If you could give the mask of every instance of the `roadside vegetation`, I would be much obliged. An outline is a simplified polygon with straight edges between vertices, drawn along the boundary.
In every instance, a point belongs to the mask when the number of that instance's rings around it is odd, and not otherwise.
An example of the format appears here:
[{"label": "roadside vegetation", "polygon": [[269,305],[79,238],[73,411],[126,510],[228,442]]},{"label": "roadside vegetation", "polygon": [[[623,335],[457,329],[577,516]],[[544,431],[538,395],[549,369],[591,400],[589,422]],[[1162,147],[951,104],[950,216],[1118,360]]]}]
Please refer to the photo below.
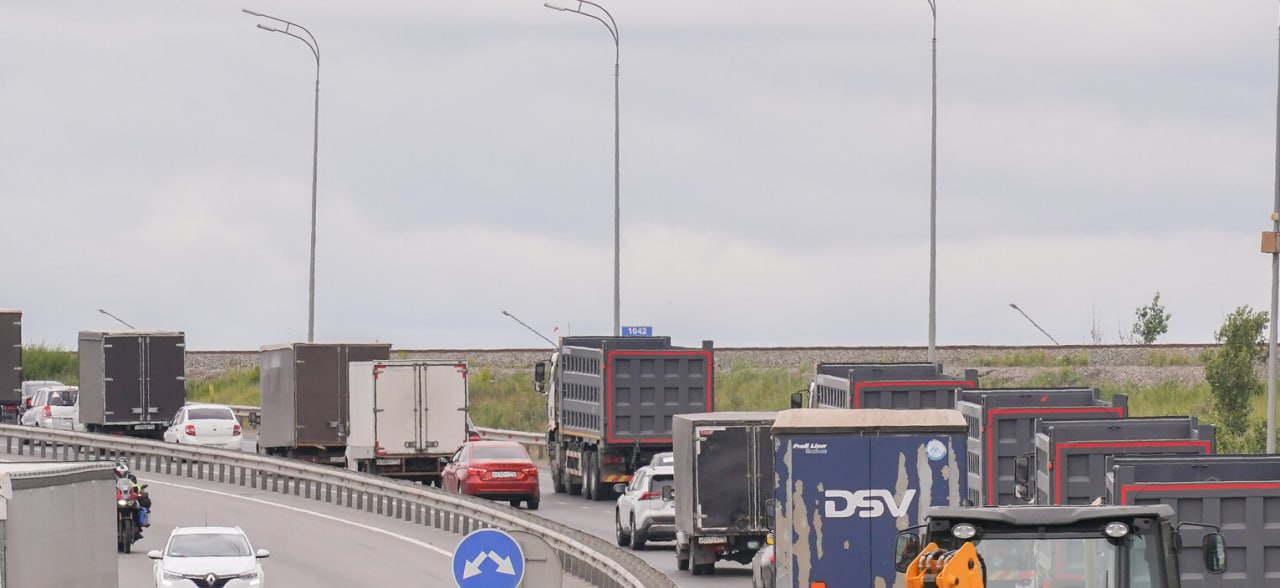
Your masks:
[{"label": "roadside vegetation", "polygon": [[255,367],[247,370],[232,371],[213,378],[197,380],[188,380],[186,384],[186,397],[188,402],[205,402],[234,405],[260,406],[259,369]]},{"label": "roadside vegetation", "polygon": [[1089,362],[1087,353],[1083,352],[1067,353],[1052,358],[1045,350],[1033,349],[1031,350],[1018,350],[991,356],[979,357],[975,362],[977,367],[1043,367],[1066,366],[1087,366]]},{"label": "roadside vegetation", "polygon": [[58,346],[42,344],[25,345],[22,350],[22,380],[49,380],[58,381],[68,385],[78,385],[78,360],[76,352],[66,350]]}]

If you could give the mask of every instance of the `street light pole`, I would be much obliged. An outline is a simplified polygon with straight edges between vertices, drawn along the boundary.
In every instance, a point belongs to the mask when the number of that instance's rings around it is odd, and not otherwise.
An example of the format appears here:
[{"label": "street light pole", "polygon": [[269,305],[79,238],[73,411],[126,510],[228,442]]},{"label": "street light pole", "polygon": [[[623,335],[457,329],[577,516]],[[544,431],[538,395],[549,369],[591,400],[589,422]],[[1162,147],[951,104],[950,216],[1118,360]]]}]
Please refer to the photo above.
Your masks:
[{"label": "street light pole", "polygon": [[107,316],[119,322],[130,329],[136,330],[136,328],[113,314],[103,309],[98,309],[98,312]]},{"label": "street light pole", "polygon": [[[312,51],[316,64],[313,139],[313,161],[311,209],[309,277],[308,294],[308,329],[307,342],[314,342],[315,290],[317,214],[318,150],[318,135],[320,80],[320,51],[316,39],[308,29],[293,22],[245,9],[241,9],[245,13],[285,24],[285,29],[279,29],[269,25],[257,24],[258,28],[271,32],[281,33],[295,38],[304,43]],[[306,34],[306,39],[290,31],[291,28],[297,28]]]},{"label": "street light pole", "polygon": [[[615,43],[615,66],[614,70],[615,84],[615,126],[614,181],[615,186],[614,211],[614,224],[613,331],[615,337],[620,336],[620,162],[620,47],[619,34],[616,22],[608,11],[602,6],[589,0],[578,0],[578,9],[568,8],[544,2],[545,7],[559,11],[579,14],[601,22],[609,31]],[[608,21],[582,10],[583,5],[590,5],[603,12]]]},{"label": "street light pole", "polygon": [[[1280,310],[1280,253],[1272,252],[1271,257],[1272,273],[1269,342],[1269,349],[1267,367],[1267,408],[1266,453],[1276,453],[1277,383],[1277,321]],[[1278,71],[1277,86],[1277,116],[1275,177],[1274,194],[1274,206],[1271,218],[1273,222],[1273,232],[1280,233],[1280,71]]]},{"label": "street light pole", "polygon": [[1010,303],[1009,306],[1021,314],[1025,318],[1043,334],[1057,345],[1061,344],[1032,319],[1019,307],[1014,303]]},{"label": "street light pole", "polygon": [[928,324],[928,361],[932,363],[937,361],[936,344],[936,266],[937,184],[937,37],[936,0],[928,0],[933,22],[932,31],[932,101],[931,120],[930,229],[929,309]]}]

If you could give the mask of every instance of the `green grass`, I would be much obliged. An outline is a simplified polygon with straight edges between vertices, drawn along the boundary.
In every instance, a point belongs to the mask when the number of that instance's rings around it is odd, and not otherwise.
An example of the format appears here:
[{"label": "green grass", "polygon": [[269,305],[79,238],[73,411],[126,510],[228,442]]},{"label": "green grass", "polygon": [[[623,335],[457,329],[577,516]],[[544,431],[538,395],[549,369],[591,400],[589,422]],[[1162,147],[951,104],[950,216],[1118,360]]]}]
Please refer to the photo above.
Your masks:
[{"label": "green grass", "polygon": [[1193,358],[1182,352],[1170,353],[1159,350],[1154,350],[1144,355],[1141,361],[1142,365],[1153,367],[1184,366],[1202,365],[1201,361],[1199,357]]},{"label": "green grass", "polygon": [[188,380],[186,384],[186,396],[188,402],[208,402],[222,404],[260,406],[259,369],[255,367],[248,370],[231,371],[213,378],[197,380]]},{"label": "green grass", "polygon": [[1045,350],[1017,350],[998,355],[981,357],[976,360],[976,365],[980,367],[1041,367],[1064,366],[1088,366],[1088,355],[1083,352],[1065,353],[1055,358],[1051,357]]},{"label": "green grass", "polygon": [[487,366],[469,371],[469,411],[475,425],[480,427],[535,432],[546,431],[547,425],[545,397],[534,390],[532,370],[523,370],[513,373],[500,375]]},{"label": "green grass", "polygon": [[76,352],[65,350],[58,346],[51,346],[44,343],[24,346],[22,350],[22,380],[56,380],[68,385],[78,385],[78,358]]},{"label": "green grass", "polygon": [[716,411],[772,411],[788,409],[791,392],[807,390],[814,368],[812,364],[799,366],[795,369],[769,368],[754,367],[741,362],[737,362],[715,372]]}]

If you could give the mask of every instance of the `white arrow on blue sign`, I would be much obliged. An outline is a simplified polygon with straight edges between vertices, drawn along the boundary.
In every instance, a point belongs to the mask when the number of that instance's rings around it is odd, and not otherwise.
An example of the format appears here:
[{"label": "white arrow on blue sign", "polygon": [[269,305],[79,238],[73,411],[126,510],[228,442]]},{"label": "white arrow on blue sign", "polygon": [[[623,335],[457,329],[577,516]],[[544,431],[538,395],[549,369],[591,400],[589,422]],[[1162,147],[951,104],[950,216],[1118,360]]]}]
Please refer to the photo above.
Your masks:
[{"label": "white arrow on blue sign", "polygon": [[453,555],[452,566],[454,577],[459,588],[516,588],[523,578],[525,564],[523,552],[519,544],[507,533],[494,529],[480,529],[469,534],[459,543]]}]

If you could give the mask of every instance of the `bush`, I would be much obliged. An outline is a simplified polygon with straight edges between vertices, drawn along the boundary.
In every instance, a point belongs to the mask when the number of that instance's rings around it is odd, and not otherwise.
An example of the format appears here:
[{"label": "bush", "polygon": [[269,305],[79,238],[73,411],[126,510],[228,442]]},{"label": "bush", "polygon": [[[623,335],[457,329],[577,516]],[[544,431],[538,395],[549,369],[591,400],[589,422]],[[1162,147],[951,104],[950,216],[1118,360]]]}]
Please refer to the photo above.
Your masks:
[{"label": "bush", "polygon": [[186,397],[188,402],[205,402],[234,405],[260,406],[259,368],[255,367],[251,369],[228,372],[212,378],[197,380],[188,380],[186,384]]},{"label": "bush", "polygon": [[22,350],[22,380],[50,380],[59,381],[68,385],[78,385],[78,357],[76,352],[64,350],[59,346],[52,346],[41,343],[33,345],[24,346]]}]

